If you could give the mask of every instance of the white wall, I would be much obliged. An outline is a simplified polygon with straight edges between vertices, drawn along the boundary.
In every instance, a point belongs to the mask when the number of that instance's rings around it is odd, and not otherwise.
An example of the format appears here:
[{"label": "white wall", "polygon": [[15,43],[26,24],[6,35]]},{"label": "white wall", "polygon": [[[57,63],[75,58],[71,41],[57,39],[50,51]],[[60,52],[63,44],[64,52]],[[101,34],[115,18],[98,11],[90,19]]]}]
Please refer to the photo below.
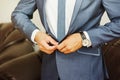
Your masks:
[{"label": "white wall", "polygon": [[[11,14],[15,7],[19,1],[20,0],[2,0],[0,3],[0,23],[3,22],[11,22]],[[39,27],[41,26],[40,19],[39,21],[39,16],[37,12],[37,10],[34,15],[34,17],[32,21]],[[107,22],[108,20],[107,16],[106,18],[106,13],[102,19],[101,24],[103,24]]]},{"label": "white wall", "polygon": [[10,22],[10,17],[11,13],[14,9],[14,8],[17,4],[19,0],[11,0],[13,1],[9,0],[2,0],[0,3],[0,22]]},{"label": "white wall", "polygon": [[[2,0],[0,3],[0,23],[11,22],[11,15],[12,11],[13,11],[20,0]],[[32,20],[34,24],[35,22],[35,25],[38,25],[36,26],[41,27],[42,26],[39,18],[39,17],[37,10],[34,14],[34,18]],[[44,30],[43,27],[42,29]]]}]

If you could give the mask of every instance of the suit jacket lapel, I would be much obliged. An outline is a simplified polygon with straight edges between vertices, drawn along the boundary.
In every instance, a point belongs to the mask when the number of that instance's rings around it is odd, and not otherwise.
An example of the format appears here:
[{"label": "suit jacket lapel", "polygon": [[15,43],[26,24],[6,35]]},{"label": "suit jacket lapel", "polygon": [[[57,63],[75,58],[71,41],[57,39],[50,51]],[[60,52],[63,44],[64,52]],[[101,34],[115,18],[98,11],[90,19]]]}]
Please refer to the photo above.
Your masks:
[{"label": "suit jacket lapel", "polygon": [[73,13],[71,21],[70,26],[68,33],[70,32],[72,27],[74,27],[72,25],[74,21],[77,16],[81,6],[83,0],[76,0],[76,1]]},{"label": "suit jacket lapel", "polygon": [[72,17],[71,21],[71,25],[73,23],[78,13],[81,6],[83,0],[76,0],[75,6]]},{"label": "suit jacket lapel", "polygon": [[45,29],[48,33],[48,27],[46,17],[45,8],[45,4],[46,0],[43,0],[43,5],[44,3],[43,8],[43,18],[44,22],[43,20]]}]

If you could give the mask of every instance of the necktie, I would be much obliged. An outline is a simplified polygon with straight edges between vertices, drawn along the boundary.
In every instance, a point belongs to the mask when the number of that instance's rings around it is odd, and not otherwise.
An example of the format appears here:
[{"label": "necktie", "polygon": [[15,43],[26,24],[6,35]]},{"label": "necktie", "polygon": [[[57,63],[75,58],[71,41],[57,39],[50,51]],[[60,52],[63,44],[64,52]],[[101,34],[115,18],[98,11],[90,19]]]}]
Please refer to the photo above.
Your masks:
[{"label": "necktie", "polygon": [[66,2],[65,4],[66,0],[58,0],[58,17],[57,30],[57,37],[59,41],[61,41],[65,35],[65,6]]}]

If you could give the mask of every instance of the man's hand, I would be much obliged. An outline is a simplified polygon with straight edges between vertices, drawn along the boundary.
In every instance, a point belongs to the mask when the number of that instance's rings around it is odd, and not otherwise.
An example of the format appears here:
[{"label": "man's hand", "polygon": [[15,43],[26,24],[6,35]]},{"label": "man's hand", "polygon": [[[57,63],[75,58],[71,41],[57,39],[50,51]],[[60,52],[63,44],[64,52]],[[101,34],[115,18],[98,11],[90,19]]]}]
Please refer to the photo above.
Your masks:
[{"label": "man's hand", "polygon": [[62,53],[67,54],[75,51],[82,47],[82,39],[80,34],[78,33],[74,33],[76,34],[73,34],[67,37],[62,43],[58,45],[57,49],[61,52],[64,52]]},{"label": "man's hand", "polygon": [[35,40],[37,43],[41,51],[42,51],[48,54],[52,54],[54,51],[55,49],[56,51],[58,43],[51,37],[45,33],[43,32],[37,32],[36,37],[35,35]]}]

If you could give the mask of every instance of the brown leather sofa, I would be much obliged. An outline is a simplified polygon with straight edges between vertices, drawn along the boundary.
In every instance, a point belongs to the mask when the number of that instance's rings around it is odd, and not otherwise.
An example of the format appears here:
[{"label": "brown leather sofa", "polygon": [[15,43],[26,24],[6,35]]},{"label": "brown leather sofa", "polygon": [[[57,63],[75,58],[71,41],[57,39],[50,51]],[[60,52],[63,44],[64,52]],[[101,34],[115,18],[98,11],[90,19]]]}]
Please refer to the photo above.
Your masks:
[{"label": "brown leather sofa", "polygon": [[0,65],[6,62],[7,61],[8,61],[15,58],[29,53],[34,51],[33,46],[32,48],[32,43],[26,39],[26,38],[19,30],[14,27],[12,23],[1,23],[0,26]]},{"label": "brown leather sofa", "polygon": [[41,65],[39,53],[34,51],[34,49],[32,43],[17,29],[16,29],[12,23],[1,23],[0,26],[0,80],[40,80],[40,69]]},{"label": "brown leather sofa", "polygon": [[115,39],[109,42],[104,46],[103,45],[103,50],[105,62],[108,70],[108,72],[110,79],[108,80],[120,80],[120,38],[116,39]]},{"label": "brown leather sofa", "polygon": [[34,53],[30,53],[26,55],[22,56],[19,57],[11,60],[5,63],[0,66],[0,72],[1,72],[0,74],[1,78],[8,78],[6,79],[2,79],[5,80],[40,80],[41,68],[41,60],[38,54],[38,52],[32,52]]}]

